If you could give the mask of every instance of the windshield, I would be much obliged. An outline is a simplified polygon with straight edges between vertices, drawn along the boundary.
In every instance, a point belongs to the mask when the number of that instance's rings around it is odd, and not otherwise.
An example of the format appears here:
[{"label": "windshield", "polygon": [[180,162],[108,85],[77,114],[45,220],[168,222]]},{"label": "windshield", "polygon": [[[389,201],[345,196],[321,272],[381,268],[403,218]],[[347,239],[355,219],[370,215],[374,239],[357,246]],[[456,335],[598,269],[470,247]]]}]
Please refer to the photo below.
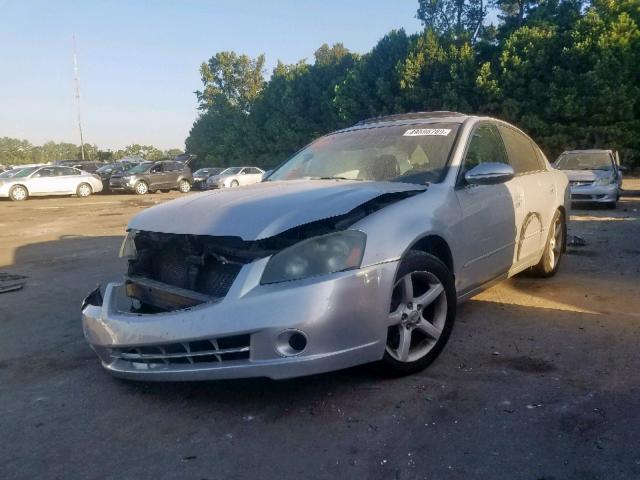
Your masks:
[{"label": "windshield", "polygon": [[607,152],[591,152],[587,153],[583,152],[572,152],[561,154],[555,164],[555,168],[562,170],[603,170],[612,169],[612,162],[611,158]]},{"label": "windshield", "polygon": [[26,168],[22,170],[15,174],[12,178],[22,178],[26,177],[40,168],[41,167],[29,167],[31,168]]},{"label": "windshield", "polygon": [[151,167],[154,164],[151,162],[147,162],[135,166],[129,169],[126,173],[144,173],[148,171]]},{"label": "windshield", "polygon": [[202,175],[215,175],[219,174],[222,170],[221,168],[204,168],[197,170],[194,174],[195,176]]},{"label": "windshield", "polygon": [[10,178],[20,171],[20,169],[10,169],[12,170],[8,170],[2,173],[0,173],[0,178]]},{"label": "windshield", "polygon": [[242,169],[242,167],[231,167],[224,170],[219,174],[222,175],[234,175],[239,173]]},{"label": "windshield", "polygon": [[329,135],[317,140],[301,151],[272,173],[267,181],[303,179],[343,179],[367,181],[395,181],[421,184],[439,182],[443,176],[459,125],[459,124],[430,123],[417,128],[413,125],[391,126],[378,126]]}]

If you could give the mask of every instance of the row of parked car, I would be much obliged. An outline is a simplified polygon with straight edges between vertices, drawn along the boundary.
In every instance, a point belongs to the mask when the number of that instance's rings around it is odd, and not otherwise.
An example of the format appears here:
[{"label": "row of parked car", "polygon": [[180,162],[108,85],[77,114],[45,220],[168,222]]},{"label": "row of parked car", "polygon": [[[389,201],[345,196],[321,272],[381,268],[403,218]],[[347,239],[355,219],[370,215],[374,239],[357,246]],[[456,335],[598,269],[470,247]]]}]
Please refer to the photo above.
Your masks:
[{"label": "row of parked car", "polygon": [[19,167],[0,173],[0,197],[7,197],[15,201],[24,200],[31,196],[66,195],[74,195],[85,197],[97,192],[130,192],[142,195],[149,192],[177,190],[187,194],[192,188],[201,189],[228,188],[260,182],[266,172],[256,167],[202,168],[192,174],[188,162],[172,160],[170,161],[143,161],[139,162],[123,161],[110,164],[101,164],[97,162],[87,162],[77,163],[72,166],[64,164]]}]

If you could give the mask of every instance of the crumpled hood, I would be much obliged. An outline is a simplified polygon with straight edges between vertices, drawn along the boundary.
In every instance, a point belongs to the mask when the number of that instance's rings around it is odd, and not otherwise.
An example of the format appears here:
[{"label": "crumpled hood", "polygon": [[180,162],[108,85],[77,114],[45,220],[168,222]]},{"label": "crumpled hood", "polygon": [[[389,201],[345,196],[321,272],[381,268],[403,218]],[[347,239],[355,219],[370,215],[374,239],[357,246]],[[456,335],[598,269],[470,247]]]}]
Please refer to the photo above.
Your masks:
[{"label": "crumpled hood", "polygon": [[566,174],[569,180],[575,182],[575,181],[584,182],[592,182],[600,178],[608,177],[612,175],[612,170],[562,170],[562,172]]},{"label": "crumpled hood", "polygon": [[132,229],[167,233],[222,236],[236,236],[248,241],[268,238],[291,228],[318,220],[344,214],[364,203],[386,193],[426,190],[426,186],[404,183],[319,180],[298,180],[294,181],[266,182],[239,188],[225,189],[193,194],[148,209],[135,216],[127,227]]}]

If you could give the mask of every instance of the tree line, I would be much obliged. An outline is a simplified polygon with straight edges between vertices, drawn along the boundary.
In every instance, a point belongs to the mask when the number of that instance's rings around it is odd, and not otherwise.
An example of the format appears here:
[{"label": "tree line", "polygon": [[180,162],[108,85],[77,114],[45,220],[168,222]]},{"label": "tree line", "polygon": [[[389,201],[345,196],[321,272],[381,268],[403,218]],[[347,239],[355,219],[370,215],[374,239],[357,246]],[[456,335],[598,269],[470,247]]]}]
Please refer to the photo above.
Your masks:
[{"label": "tree line", "polygon": [[[47,163],[65,160],[81,160],[82,154],[80,146],[72,143],[56,143],[51,141],[39,146],[33,145],[26,140],[17,139],[8,137],[0,137],[0,165],[16,165],[36,163]],[[149,160],[157,160],[174,157],[183,153],[180,149],[161,150],[153,146],[134,144],[115,151],[99,149],[95,144],[84,144],[84,160],[109,162],[117,160],[127,156],[137,156]]]},{"label": "tree line", "polygon": [[418,0],[417,16],[425,26],[422,32],[408,36],[402,29],[389,32],[365,55],[352,54],[343,44],[323,45],[316,51],[313,60],[289,65],[279,62],[266,80],[264,54],[254,58],[232,52],[219,52],[200,66],[202,89],[196,93],[200,113],[186,140],[186,152],[198,155],[199,163],[212,165],[253,164],[269,168],[279,163],[315,137],[352,124],[367,117],[414,111],[445,110],[492,115],[514,123],[532,136],[552,159],[566,148],[613,148],[619,150],[625,164],[640,166],[640,0]]}]

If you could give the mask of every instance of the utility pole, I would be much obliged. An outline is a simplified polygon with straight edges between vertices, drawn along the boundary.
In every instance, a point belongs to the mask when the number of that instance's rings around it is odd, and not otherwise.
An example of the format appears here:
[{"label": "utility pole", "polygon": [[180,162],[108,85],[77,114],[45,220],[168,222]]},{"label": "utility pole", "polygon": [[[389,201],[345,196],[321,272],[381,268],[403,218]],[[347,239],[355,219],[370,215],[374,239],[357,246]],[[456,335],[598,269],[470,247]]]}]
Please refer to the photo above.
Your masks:
[{"label": "utility pole", "polygon": [[76,48],[76,42],[75,35],[73,35],[73,65],[74,69],[75,91],[75,95],[77,107],[77,119],[80,137],[81,154],[81,158],[84,162],[85,158],[84,152],[83,133],[81,121],[80,96],[80,91],[78,70],[78,66]]}]

